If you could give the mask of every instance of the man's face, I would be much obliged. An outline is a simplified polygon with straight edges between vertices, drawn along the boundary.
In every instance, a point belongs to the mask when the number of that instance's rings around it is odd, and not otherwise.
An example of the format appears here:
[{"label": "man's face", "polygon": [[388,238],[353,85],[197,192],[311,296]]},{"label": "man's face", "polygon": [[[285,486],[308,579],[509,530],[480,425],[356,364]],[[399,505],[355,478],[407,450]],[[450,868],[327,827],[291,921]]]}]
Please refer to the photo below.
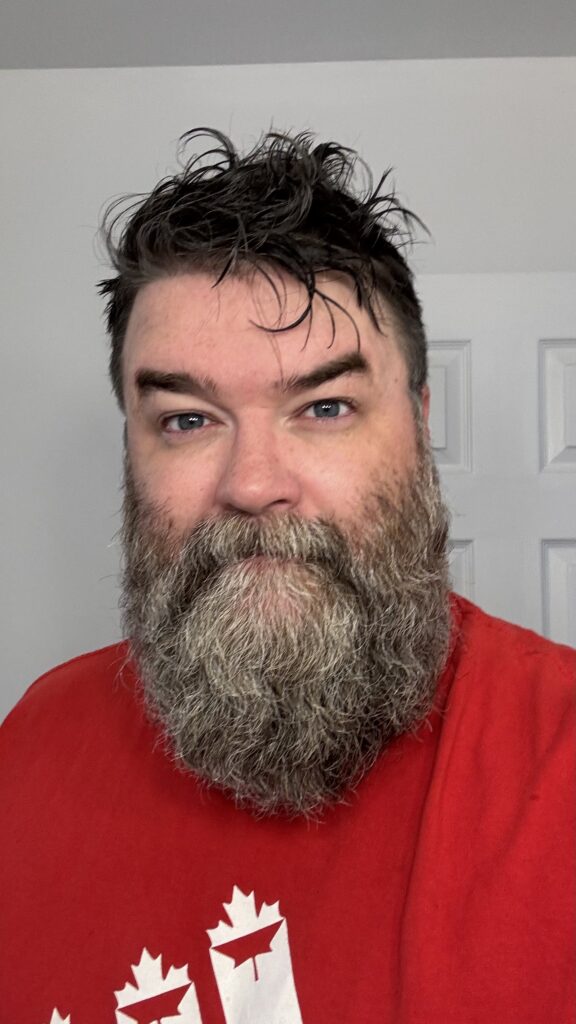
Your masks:
[{"label": "man's face", "polygon": [[419,724],[431,705],[436,680],[446,655],[449,632],[445,546],[447,521],[424,428],[409,395],[406,366],[390,324],[380,333],[352,301],[347,285],[327,281],[324,291],[344,309],[331,305],[335,323],[320,299],[315,299],[313,320],[274,336],[257,325],[282,326],[295,320],[305,307],[301,291],[286,282],[281,307],[263,279],[227,279],[215,289],[207,275],[186,276],[156,282],[140,291],[128,327],[124,363],[128,445],[123,537],[125,623],[151,710],[161,720],[179,758],[202,780],[218,785],[260,812],[311,813],[340,797],[360,778],[392,737]]},{"label": "man's face", "polygon": [[359,309],[347,284],[335,281],[323,283],[322,290],[351,314],[352,320],[333,305],[329,307],[335,319],[335,332],[326,306],[316,298],[312,325],[307,318],[296,328],[272,335],[257,325],[276,327],[292,322],[304,309],[303,288],[287,280],[277,282],[286,291],[282,311],[270,284],[259,274],[252,278],[227,277],[216,289],[207,273],[168,278],[150,284],[139,291],[129,322],[123,357],[123,381],[127,418],[128,454],[136,483],[145,499],[162,507],[175,532],[181,535],[205,519],[235,512],[254,517],[291,512],[307,520],[320,517],[354,525],[377,479],[395,491],[415,467],[418,435],[407,380],[407,368],[391,323],[380,334],[365,311]]}]

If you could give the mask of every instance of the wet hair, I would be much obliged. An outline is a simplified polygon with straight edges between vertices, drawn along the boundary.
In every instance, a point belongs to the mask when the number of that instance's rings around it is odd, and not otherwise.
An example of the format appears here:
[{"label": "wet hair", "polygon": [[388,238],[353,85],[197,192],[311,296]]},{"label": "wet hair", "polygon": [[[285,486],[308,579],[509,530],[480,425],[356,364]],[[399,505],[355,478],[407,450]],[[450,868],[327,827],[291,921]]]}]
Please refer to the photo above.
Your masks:
[{"label": "wet hair", "polygon": [[[421,310],[410,269],[400,249],[413,241],[415,227],[425,227],[414,213],[402,206],[389,183],[390,170],[385,172],[375,187],[368,167],[353,150],[332,142],[318,143],[309,131],[293,135],[271,131],[264,135],[251,151],[241,155],[225,135],[213,129],[197,128],[180,137],[179,172],[160,181],[149,194],[125,196],[111,202],[102,220],[101,236],[116,275],[98,282],[99,293],[108,298],[105,315],[111,346],[109,369],[114,392],[122,406],[121,364],[123,343],[130,314],[138,290],[147,283],[166,277],[197,271],[213,272],[216,286],[225,277],[251,269],[265,274],[281,303],[277,282],[282,272],[304,285],[308,300],[299,319],[281,327],[260,326],[267,330],[286,331],[308,318],[311,327],[314,297],[324,301],[336,328],[332,308],[339,304],[322,292],[318,276],[327,273],[344,274],[353,288],[359,307],[366,310],[379,331],[382,324],[382,308],[378,300],[383,298],[394,319],[408,366],[410,390],[418,396],[427,379],[426,343]],[[187,147],[203,138],[210,140],[203,150],[186,156]]]}]

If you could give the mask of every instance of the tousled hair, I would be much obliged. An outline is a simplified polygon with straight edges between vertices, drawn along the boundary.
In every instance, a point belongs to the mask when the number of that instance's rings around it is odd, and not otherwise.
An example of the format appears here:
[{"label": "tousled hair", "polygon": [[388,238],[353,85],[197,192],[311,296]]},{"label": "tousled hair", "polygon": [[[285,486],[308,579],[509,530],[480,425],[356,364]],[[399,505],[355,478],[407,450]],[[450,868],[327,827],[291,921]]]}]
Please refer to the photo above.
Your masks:
[{"label": "tousled hair", "polygon": [[197,128],[181,136],[179,154],[183,158],[187,145],[201,137],[209,138],[208,147],[180,162],[180,172],[161,180],[149,194],[120,197],[107,206],[100,233],[116,276],[100,280],[97,290],[108,299],[104,316],[111,342],[110,377],[118,402],[123,405],[121,374],[122,350],[129,317],[138,290],[147,283],[178,274],[204,270],[215,274],[215,286],[226,276],[250,268],[265,274],[281,302],[273,272],[284,272],[301,283],[307,292],[307,304],[298,319],[283,327],[260,326],[271,332],[291,329],[308,318],[310,327],[315,296],[323,300],[336,328],[331,306],[339,305],[319,288],[318,275],[331,272],[346,275],[361,306],[380,330],[379,299],[384,299],[395,318],[408,367],[410,390],[418,396],[427,380],[426,342],[420,303],[414,288],[413,275],[400,249],[413,240],[414,227],[425,227],[416,215],[401,205],[393,190],[388,191],[390,170],[385,172],[375,187],[367,167],[354,151],[334,142],[318,143],[310,132],[292,135],[271,131],[264,135],[252,150],[242,156],[225,135],[215,129]]}]

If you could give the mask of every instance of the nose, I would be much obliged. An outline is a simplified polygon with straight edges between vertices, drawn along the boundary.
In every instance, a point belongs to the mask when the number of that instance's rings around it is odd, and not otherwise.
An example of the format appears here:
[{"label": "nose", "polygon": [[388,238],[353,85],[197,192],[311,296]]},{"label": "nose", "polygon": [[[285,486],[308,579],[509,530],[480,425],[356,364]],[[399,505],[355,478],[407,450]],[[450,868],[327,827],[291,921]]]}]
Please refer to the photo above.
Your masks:
[{"label": "nose", "polygon": [[300,482],[280,438],[273,436],[272,432],[252,426],[237,433],[219,480],[217,490],[217,502],[222,509],[258,516],[271,512],[291,511],[299,504],[301,493]]}]

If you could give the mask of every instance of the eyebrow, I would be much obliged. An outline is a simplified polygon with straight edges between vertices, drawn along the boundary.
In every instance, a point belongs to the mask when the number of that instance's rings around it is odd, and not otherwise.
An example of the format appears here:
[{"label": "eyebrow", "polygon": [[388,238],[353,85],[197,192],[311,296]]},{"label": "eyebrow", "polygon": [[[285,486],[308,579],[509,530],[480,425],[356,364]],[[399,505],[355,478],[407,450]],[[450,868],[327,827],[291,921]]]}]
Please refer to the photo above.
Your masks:
[{"label": "eyebrow", "polygon": [[[154,391],[166,391],[177,394],[193,395],[214,400],[218,396],[218,386],[209,376],[198,377],[186,372],[177,373],[160,371],[149,368],[142,368],[136,372],[135,380],[137,391],[143,397]],[[274,389],[285,394],[293,394],[314,388],[346,374],[353,373],[369,375],[372,370],[365,356],[361,352],[355,351],[324,363],[308,373],[301,375],[292,375],[275,383]]]},{"label": "eyebrow", "polygon": [[136,372],[135,380],[137,391],[143,397],[154,391],[166,391],[177,394],[195,395],[201,397],[214,398],[218,397],[218,387],[210,377],[204,376],[200,378],[186,372],[168,372],[160,371],[149,368],[142,368]]},{"label": "eyebrow", "polygon": [[313,388],[346,374],[355,373],[368,375],[372,372],[370,366],[365,356],[360,351],[355,351],[325,363],[305,375],[293,375],[276,385],[278,389],[284,393],[296,393]]}]

